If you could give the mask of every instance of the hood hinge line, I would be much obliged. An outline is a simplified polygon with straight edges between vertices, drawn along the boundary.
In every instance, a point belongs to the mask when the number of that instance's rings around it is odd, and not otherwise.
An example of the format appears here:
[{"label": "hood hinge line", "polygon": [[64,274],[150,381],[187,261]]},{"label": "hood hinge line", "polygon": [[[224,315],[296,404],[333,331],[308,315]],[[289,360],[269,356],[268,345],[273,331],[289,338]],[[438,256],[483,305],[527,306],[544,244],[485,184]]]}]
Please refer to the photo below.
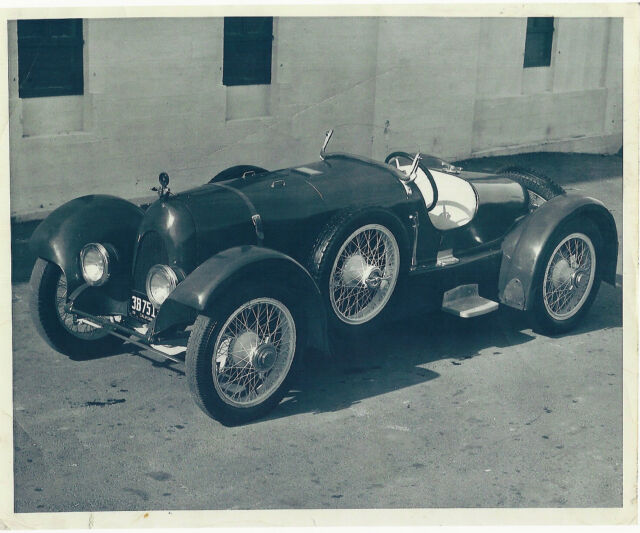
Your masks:
[{"label": "hood hinge line", "polygon": [[254,226],[258,245],[261,246],[264,244],[264,236],[261,218],[254,205],[247,195],[235,188],[222,183],[213,183],[212,185],[226,189],[235,193],[242,199],[249,210],[251,215],[251,219]]}]

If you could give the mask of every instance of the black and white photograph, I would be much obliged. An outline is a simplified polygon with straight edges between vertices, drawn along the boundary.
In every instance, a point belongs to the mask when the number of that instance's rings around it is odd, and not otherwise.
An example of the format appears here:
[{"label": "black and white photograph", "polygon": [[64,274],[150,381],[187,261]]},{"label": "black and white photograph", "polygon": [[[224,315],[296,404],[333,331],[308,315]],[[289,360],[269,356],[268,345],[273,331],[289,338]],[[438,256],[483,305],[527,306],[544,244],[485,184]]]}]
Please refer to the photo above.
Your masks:
[{"label": "black and white photograph", "polygon": [[90,8],[5,11],[6,67],[6,238],[5,285],[12,301],[6,312],[7,425],[6,527],[110,527],[116,512],[129,511],[130,527],[164,524],[202,510],[208,521],[252,522],[259,511],[305,511],[297,525],[427,523],[499,523],[501,513],[515,509],[514,523],[630,523],[637,520],[637,137],[638,5],[489,6],[453,10],[438,6],[285,9],[272,6],[147,9]]}]

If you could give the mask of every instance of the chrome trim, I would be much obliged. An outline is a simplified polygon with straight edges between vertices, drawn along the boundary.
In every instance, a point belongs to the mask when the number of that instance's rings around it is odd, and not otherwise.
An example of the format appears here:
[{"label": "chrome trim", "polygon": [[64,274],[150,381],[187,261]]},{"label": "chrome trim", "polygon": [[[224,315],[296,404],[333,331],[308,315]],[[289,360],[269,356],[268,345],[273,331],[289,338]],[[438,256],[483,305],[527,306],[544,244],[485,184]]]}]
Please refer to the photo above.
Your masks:
[{"label": "chrome trim", "polygon": [[333,129],[331,129],[326,132],[324,141],[322,147],[320,151],[320,157],[323,161],[325,159],[326,149],[327,146],[333,134]]},{"label": "chrome trim", "polygon": [[407,180],[410,184],[411,183],[417,178],[417,172],[421,156],[419,152],[415,155],[412,165],[410,171],[409,171]]},{"label": "chrome trim", "polygon": [[[92,315],[79,310],[73,309],[72,305],[68,305],[68,311],[75,314],[108,331],[108,333],[138,347],[151,351],[165,358],[177,363],[183,363],[184,361],[174,357],[159,350],[148,344],[150,340],[148,336],[142,335],[138,332],[134,330],[112,322],[108,322]],[[135,339],[130,338],[135,336]]]},{"label": "chrome trim", "polygon": [[405,175],[402,171],[397,171],[403,176],[399,176],[399,180],[402,184],[408,197],[412,196],[412,190],[410,184],[416,180],[419,163],[421,159],[421,155],[418,151],[415,156],[409,173]]},{"label": "chrome trim", "polygon": [[[252,221],[255,216],[259,216],[256,208],[247,195],[242,192],[242,191],[235,188],[224,183],[213,183],[211,185],[226,189],[238,195],[242,199],[252,215]],[[263,244],[264,234],[256,232],[258,239],[258,244],[261,245]]]},{"label": "chrome trim", "polygon": [[159,181],[160,187],[152,187],[151,190],[157,192],[160,199],[164,198],[170,195],[170,189],[168,186],[170,180],[168,174],[165,172],[161,172],[158,177]]},{"label": "chrome trim", "polygon": [[150,283],[151,279],[154,273],[161,272],[166,275],[171,287],[170,293],[177,287],[178,281],[178,276],[172,268],[166,265],[160,264],[156,264],[149,269],[145,283],[146,294],[148,299],[155,307],[159,308],[164,302],[158,302],[151,296]]},{"label": "chrome trim", "polygon": [[[81,249],[80,256],[81,269],[83,278],[90,286],[100,286],[105,284],[108,280],[110,276],[110,255],[107,249],[101,243],[88,243]],[[84,259],[87,252],[92,248],[97,250],[102,257],[104,264],[104,270],[100,279],[96,281],[89,280],[85,275]]]},{"label": "chrome trim", "polygon": [[251,218],[252,222],[254,226],[257,238],[260,244],[262,244],[264,237],[263,227],[262,225],[261,216],[258,214],[254,214]]},{"label": "chrome trim", "polygon": [[411,268],[412,270],[416,268],[417,262],[417,246],[418,240],[419,226],[418,211],[413,214],[409,215],[409,218],[412,224],[413,232],[414,232],[412,249]]},{"label": "chrome trim", "polygon": [[442,250],[438,252],[436,260],[436,266],[441,267],[456,264],[461,260],[453,255],[453,250],[451,247],[450,249]]}]

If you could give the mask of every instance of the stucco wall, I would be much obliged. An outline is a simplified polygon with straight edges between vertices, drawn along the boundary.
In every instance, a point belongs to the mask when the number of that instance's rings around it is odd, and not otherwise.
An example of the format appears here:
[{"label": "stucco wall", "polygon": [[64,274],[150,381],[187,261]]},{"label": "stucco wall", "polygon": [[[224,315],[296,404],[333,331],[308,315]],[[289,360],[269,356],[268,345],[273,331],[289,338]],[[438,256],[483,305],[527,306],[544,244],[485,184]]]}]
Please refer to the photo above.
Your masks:
[{"label": "stucco wall", "polygon": [[363,126],[349,148],[382,157],[386,150],[420,145],[421,149],[455,159],[479,154],[548,149],[612,152],[621,146],[622,22],[609,19],[557,19],[551,68],[522,69],[526,19],[416,18],[283,18],[275,19],[271,86],[229,87],[222,86],[223,19],[202,19],[85,19],[85,95],[19,100],[17,86],[17,49],[16,22],[9,22],[9,58],[12,214],[24,218],[37,216],[76,196],[100,191],[134,199],[147,197],[161,169],[169,172],[173,191],[202,183],[229,165],[247,163],[276,168],[316,159],[325,129],[343,123],[387,125],[387,134],[372,145]]}]

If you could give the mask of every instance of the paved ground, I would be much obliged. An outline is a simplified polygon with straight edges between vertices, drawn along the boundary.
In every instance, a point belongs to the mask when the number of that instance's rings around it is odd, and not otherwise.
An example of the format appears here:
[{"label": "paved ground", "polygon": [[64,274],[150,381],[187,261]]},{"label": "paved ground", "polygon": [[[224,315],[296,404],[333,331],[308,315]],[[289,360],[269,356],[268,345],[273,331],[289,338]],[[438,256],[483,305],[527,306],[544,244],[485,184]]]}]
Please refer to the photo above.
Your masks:
[{"label": "paved ground", "polygon": [[[622,491],[622,289],[604,284],[589,316],[580,329],[565,337],[545,338],[533,333],[518,313],[508,310],[467,321],[440,314],[423,315],[408,323],[391,325],[333,361],[312,361],[294,393],[269,417],[241,428],[225,428],[203,415],[192,401],[180,369],[126,353],[79,363],[53,352],[35,334],[26,305],[29,258],[23,246],[30,226],[14,227],[14,370],[15,508],[17,512],[170,509],[230,509],[408,507],[587,507],[621,506]],[[515,161],[540,168],[567,187],[601,198],[611,208],[621,231],[621,158],[567,154],[530,155],[470,161],[469,168],[496,168]]]}]

